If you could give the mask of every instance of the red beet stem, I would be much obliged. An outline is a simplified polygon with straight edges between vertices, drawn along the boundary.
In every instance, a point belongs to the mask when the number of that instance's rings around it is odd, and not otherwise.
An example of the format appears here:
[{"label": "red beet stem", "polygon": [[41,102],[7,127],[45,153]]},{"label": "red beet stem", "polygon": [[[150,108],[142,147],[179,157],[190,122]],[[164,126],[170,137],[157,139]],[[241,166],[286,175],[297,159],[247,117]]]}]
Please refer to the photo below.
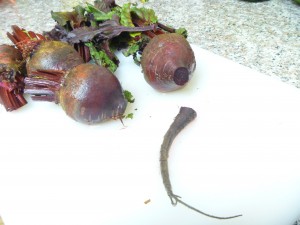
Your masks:
[{"label": "red beet stem", "polygon": [[86,45],[83,44],[85,43],[77,43],[79,44],[74,44],[74,47],[83,59],[85,63],[86,62],[89,62],[91,59],[91,57],[89,49]]},{"label": "red beet stem", "polygon": [[176,31],[176,29],[169,27],[163,24],[158,22],[157,25],[158,23],[158,27],[170,33],[175,33]]},{"label": "red beet stem", "polygon": [[5,89],[10,92],[16,88],[16,83],[4,82],[0,82],[0,87],[4,88]]},{"label": "red beet stem", "polygon": [[39,70],[31,73],[25,78],[24,82],[25,84],[24,93],[29,94],[30,94],[32,99],[35,100],[44,101],[48,101],[58,103],[58,101],[56,95],[57,91],[60,89],[65,73],[64,71],[50,70]]},{"label": "red beet stem", "polygon": [[36,32],[30,31],[26,31],[25,29],[21,29],[21,28],[15,25],[12,25],[12,33],[7,32],[7,36],[15,45],[21,52],[24,58],[28,57],[33,50],[35,46],[39,44],[42,41],[47,39],[43,36],[44,35],[38,34],[34,33]]},{"label": "red beet stem", "polygon": [[5,45],[0,45],[0,102],[5,108],[8,111],[16,110],[27,103],[24,97],[22,96],[23,92],[24,85],[23,80],[24,82],[23,76],[24,66],[23,64],[24,62],[20,51],[13,46],[3,44]]},{"label": "red beet stem", "polygon": [[36,71],[32,71],[29,75],[28,73],[28,77],[32,78],[36,78],[46,80],[57,82],[57,83],[61,83],[61,81],[65,73],[65,71],[57,70],[38,70]]},{"label": "red beet stem", "polygon": [[49,96],[53,96],[55,95],[55,91],[53,89],[44,87],[38,87],[38,88],[31,86],[26,86],[26,90],[25,88],[24,93],[29,94],[34,96],[32,97],[36,96],[43,97],[43,96],[47,97]]},{"label": "red beet stem", "polygon": [[0,103],[1,101],[7,111],[12,111],[17,109],[21,107],[27,103],[25,99],[21,93],[17,93],[17,90],[9,91],[6,89],[2,87],[0,87]]},{"label": "red beet stem", "polygon": [[31,99],[35,101],[45,101],[52,102],[56,102],[56,97],[53,95],[44,95],[42,96],[31,96]]},{"label": "red beet stem", "polygon": [[[160,34],[164,34],[166,32],[164,32],[160,29],[156,29],[153,31],[143,31],[144,34],[151,38],[155,37],[155,36]],[[132,17],[133,22],[136,26],[141,27],[145,26],[145,21],[144,21],[139,18],[135,16]]]}]

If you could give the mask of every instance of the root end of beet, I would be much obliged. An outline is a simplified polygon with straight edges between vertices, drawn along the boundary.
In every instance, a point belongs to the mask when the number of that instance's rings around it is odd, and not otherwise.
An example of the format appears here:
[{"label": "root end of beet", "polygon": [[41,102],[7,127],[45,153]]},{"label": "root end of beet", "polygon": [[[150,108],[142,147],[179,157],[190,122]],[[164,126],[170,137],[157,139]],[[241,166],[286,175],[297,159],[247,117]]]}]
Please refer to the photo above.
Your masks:
[{"label": "root end of beet", "polygon": [[189,72],[187,68],[185,67],[180,67],[176,69],[174,73],[174,77],[173,79],[174,81],[177,85],[182,86],[186,84],[189,80]]}]

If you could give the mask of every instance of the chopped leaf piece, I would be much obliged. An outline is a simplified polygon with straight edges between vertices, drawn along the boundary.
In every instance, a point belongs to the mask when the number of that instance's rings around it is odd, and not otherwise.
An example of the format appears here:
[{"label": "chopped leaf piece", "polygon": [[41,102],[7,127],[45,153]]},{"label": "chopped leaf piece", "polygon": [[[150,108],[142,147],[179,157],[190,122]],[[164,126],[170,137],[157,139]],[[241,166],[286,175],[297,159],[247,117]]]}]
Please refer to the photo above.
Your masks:
[{"label": "chopped leaf piece", "polygon": [[126,115],[125,118],[128,119],[133,119],[133,113],[130,113]]},{"label": "chopped leaf piece", "polygon": [[135,99],[130,91],[126,90],[123,91],[123,92],[126,100],[130,103],[134,103]]}]

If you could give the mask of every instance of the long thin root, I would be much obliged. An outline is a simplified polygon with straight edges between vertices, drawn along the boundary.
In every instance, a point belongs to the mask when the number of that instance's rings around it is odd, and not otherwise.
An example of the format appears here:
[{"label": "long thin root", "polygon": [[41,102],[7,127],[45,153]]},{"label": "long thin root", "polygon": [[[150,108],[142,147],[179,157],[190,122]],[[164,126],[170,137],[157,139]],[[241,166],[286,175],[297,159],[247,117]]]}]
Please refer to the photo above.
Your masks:
[{"label": "long thin root", "polygon": [[177,195],[169,193],[169,196],[171,200],[172,205],[175,206],[176,206],[178,202],[179,203],[194,211],[196,211],[196,212],[212,218],[219,219],[231,219],[236,218],[242,216],[241,214],[239,215],[230,216],[226,217],[214,216],[215,215],[208,214],[190,205],[180,199],[181,197]]}]

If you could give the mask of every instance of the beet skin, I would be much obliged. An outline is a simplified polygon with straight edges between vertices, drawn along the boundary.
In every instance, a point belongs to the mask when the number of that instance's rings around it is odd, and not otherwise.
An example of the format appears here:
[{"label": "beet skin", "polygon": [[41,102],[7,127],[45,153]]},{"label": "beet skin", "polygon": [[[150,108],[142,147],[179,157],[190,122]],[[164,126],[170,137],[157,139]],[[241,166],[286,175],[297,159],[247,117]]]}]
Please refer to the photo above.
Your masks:
[{"label": "beet skin", "polygon": [[71,69],[76,66],[85,62],[83,60],[77,51],[70,45],[66,43],[59,41],[42,41],[36,48],[36,49],[32,54],[26,65],[28,75],[30,75],[32,71],[45,70],[60,70],[65,71]]},{"label": "beet skin", "polygon": [[109,70],[104,67],[93,64],[81,64],[70,71],[66,76],[59,93],[59,102],[66,113],[68,115],[75,120],[87,124],[96,124],[111,119],[117,119],[122,118],[128,102],[125,100],[121,86],[117,78]]},{"label": "beet skin", "polygon": [[164,92],[168,92],[177,90],[185,86],[191,78],[196,66],[196,63],[194,53],[189,43],[182,35],[174,33],[168,33],[155,36],[147,45],[142,53],[141,64],[145,79],[153,88],[159,91]]}]

